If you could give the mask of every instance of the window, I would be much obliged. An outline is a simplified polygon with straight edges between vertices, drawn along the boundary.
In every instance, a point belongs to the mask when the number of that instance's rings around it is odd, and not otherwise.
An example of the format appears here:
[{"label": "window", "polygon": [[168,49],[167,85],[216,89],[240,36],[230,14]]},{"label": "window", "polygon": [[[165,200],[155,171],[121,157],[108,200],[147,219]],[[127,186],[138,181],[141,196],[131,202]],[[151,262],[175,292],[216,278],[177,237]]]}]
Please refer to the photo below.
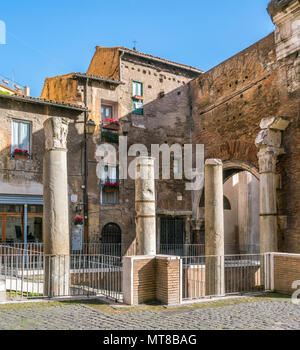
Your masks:
[{"label": "window", "polygon": [[132,86],[132,94],[133,98],[135,96],[141,96],[142,98],[143,94],[143,84],[141,82],[137,82],[133,81]]},{"label": "window", "polygon": [[102,167],[101,176],[101,203],[105,205],[113,205],[118,204],[119,190],[118,167],[116,166],[106,165]]},{"label": "window", "polygon": [[182,177],[182,158],[175,158],[174,161],[174,178],[177,179],[181,179]]},{"label": "window", "polygon": [[111,106],[106,105],[102,105],[101,108],[101,120],[104,121],[105,121],[106,118],[113,119],[113,107]]},{"label": "window", "polygon": [[16,120],[13,120],[12,123],[12,153],[13,153],[15,149],[28,150],[29,154],[30,152],[30,138],[31,126],[29,122],[20,121]]},{"label": "window", "polygon": [[140,82],[133,81],[132,84],[132,112],[135,114],[143,115],[143,84]]},{"label": "window", "polygon": [[4,242],[7,244],[19,243],[23,243],[26,241],[29,243],[42,243],[42,231],[43,227],[42,223],[43,211],[43,206],[41,205],[0,204],[0,242]]}]

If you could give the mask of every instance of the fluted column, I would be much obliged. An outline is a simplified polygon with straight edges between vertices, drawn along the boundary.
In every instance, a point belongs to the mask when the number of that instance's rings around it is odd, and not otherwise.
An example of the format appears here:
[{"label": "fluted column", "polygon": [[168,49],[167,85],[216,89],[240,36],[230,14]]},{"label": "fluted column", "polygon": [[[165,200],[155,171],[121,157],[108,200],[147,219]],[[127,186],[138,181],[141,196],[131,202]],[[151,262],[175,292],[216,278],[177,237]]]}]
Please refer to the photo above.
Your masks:
[{"label": "fluted column", "polygon": [[69,228],[68,182],[67,177],[67,151],[66,144],[69,119],[57,117],[48,118],[44,123],[45,139],[45,150],[43,162],[43,197],[44,201],[43,218],[43,238],[45,259],[44,274],[44,294],[50,297],[68,295],[69,293],[69,269],[70,265]]}]

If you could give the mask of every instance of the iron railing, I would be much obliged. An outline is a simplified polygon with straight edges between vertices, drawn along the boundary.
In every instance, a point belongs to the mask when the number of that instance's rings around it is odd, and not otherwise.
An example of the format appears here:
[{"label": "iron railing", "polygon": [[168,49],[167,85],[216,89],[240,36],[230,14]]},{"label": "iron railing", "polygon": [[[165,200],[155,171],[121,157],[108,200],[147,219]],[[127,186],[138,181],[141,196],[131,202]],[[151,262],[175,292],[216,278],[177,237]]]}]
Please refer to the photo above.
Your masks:
[{"label": "iron railing", "polygon": [[[121,257],[122,256],[135,255],[136,253],[135,246],[123,243],[82,243],[81,249],[77,250],[73,250],[71,246],[70,253],[74,255],[91,254],[97,254],[104,255]],[[0,254],[4,255],[13,254],[23,254],[27,253],[42,254],[44,250],[43,247],[43,243],[0,243]]]},{"label": "iron railing", "polygon": [[[70,254],[97,254],[113,256],[125,256],[136,255],[136,251],[135,244],[123,243],[81,243],[81,249],[77,250],[72,250],[72,245],[71,247]],[[157,247],[157,254],[184,256],[201,256],[205,255],[205,244],[159,244]],[[4,243],[0,243],[0,254],[23,254],[27,252],[40,254],[43,253],[43,243]],[[240,247],[235,244],[226,244],[224,245],[225,255],[240,255]],[[253,249],[257,255],[259,246],[253,245],[246,247],[250,249],[245,249],[245,251],[250,254]]]},{"label": "iron railing", "polygon": [[43,251],[43,243],[9,243],[3,242],[5,243],[0,243],[0,254],[4,255],[13,254],[23,254],[26,252],[41,254]]},{"label": "iron railing", "polygon": [[203,244],[161,244],[157,246],[157,253],[160,254],[170,255],[185,256],[196,256],[205,255],[205,245]]},{"label": "iron railing", "polygon": [[249,254],[247,255],[204,256],[190,256],[182,257],[182,296],[183,300],[196,299],[223,294],[236,294],[260,291],[264,290],[264,254]]},{"label": "iron railing", "polygon": [[0,254],[0,282],[5,283],[6,290],[8,299],[39,298],[62,296],[77,296],[81,295],[90,296],[96,296],[101,295],[118,301],[122,300],[122,261],[121,257],[96,254],[77,254],[68,256],[62,255],[49,255],[27,252],[26,254]]}]

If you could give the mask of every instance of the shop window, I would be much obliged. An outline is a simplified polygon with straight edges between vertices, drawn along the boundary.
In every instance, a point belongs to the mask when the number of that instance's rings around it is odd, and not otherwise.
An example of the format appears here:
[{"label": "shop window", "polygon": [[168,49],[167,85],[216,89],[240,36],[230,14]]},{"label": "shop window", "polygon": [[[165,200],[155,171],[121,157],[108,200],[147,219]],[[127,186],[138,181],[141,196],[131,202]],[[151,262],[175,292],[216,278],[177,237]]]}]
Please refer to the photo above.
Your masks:
[{"label": "shop window", "polygon": [[5,244],[21,243],[25,243],[25,238],[27,235],[27,243],[38,243],[42,242],[42,231],[43,227],[42,222],[42,215],[43,209],[42,205],[27,205],[27,210],[25,210],[25,205],[4,204],[0,204],[0,241],[7,243]]}]

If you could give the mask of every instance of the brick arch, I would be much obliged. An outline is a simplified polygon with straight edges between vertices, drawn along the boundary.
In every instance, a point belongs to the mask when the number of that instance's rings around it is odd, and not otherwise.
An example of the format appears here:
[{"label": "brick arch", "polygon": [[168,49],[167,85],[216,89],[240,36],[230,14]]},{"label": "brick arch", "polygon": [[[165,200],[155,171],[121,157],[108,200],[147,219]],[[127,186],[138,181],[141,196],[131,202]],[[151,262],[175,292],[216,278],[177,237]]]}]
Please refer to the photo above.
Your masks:
[{"label": "brick arch", "polygon": [[[223,160],[223,172],[226,170],[237,170],[232,172],[231,176],[240,171],[247,171],[249,172],[259,180],[259,171],[257,166],[250,163],[248,161],[238,160],[232,159],[234,160]],[[195,219],[196,215],[197,209],[199,207],[200,201],[204,190],[204,186],[203,184],[203,188],[197,191],[193,194],[193,205],[192,203],[193,216]],[[230,176],[225,179],[224,180],[224,184],[230,177]],[[213,158],[223,159],[221,158],[216,156],[216,157]],[[206,157],[207,160],[211,157]],[[254,146],[256,151],[257,153],[257,150],[255,146]]]},{"label": "brick arch", "polygon": [[242,163],[249,164],[254,167],[257,167],[258,165],[257,153],[258,151],[254,143],[247,142],[236,140],[230,140],[223,143],[208,149],[205,149],[205,159],[212,158],[216,158],[220,159],[224,162],[229,161],[238,161]]}]

